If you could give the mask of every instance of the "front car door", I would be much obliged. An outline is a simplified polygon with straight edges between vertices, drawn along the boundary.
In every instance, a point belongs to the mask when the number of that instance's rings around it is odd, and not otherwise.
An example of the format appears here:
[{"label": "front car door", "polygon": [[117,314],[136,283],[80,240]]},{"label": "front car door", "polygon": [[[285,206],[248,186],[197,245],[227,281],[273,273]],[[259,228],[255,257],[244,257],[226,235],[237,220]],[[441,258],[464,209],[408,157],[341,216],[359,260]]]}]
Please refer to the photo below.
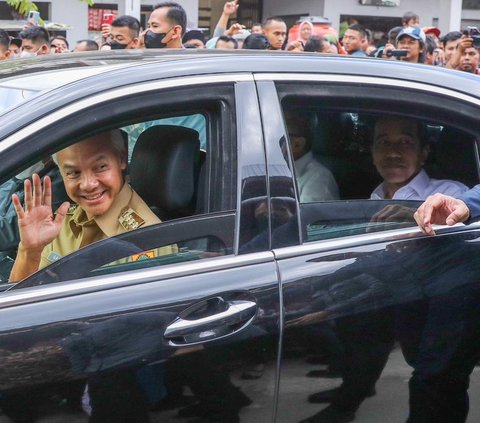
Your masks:
[{"label": "front car door", "polygon": [[[186,421],[196,417],[200,421],[270,421],[273,415],[280,312],[277,274],[273,254],[261,246],[240,252],[241,245],[259,234],[248,203],[267,196],[265,157],[254,83],[248,73],[172,79],[120,87],[73,102],[24,127],[2,141],[3,182],[32,163],[34,153],[27,153],[26,145],[35,145],[35,157],[44,157],[89,134],[115,128],[125,130],[130,150],[134,148],[145,130],[157,125],[160,133],[174,125],[193,128],[199,135],[193,193],[181,209],[173,207],[158,211],[164,223],[128,232],[96,243],[62,258],[3,293],[0,299],[2,352],[0,408],[13,419],[37,419],[44,415],[67,419],[67,414],[73,410],[78,421],[114,422],[129,421]],[[163,181],[134,181],[134,153],[131,184],[147,190],[161,189]],[[150,259],[147,252],[169,245],[177,246],[177,252]],[[245,234],[241,222],[250,228]],[[151,204],[161,208],[166,204]]]}]

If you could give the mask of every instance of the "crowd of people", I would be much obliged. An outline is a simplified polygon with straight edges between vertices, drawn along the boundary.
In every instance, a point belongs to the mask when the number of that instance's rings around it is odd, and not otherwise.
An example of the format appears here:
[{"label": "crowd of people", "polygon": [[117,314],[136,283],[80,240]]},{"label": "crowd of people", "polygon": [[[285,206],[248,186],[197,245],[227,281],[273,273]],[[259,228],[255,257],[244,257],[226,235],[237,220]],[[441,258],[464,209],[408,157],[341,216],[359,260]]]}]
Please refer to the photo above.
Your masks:
[{"label": "crowd of people", "polygon": [[330,54],[343,54],[357,56],[369,56],[450,68],[472,73],[479,74],[480,58],[480,33],[473,35],[468,31],[452,31],[442,36],[438,27],[420,27],[420,16],[412,12],[405,13],[402,19],[402,25],[389,29],[386,43],[375,41],[371,30],[355,22],[350,25],[339,40],[330,34],[324,34],[308,19],[298,23],[298,33],[296,40],[290,37],[286,22],[280,17],[268,17],[261,23],[254,23],[249,30],[239,22],[228,26],[239,7],[239,0],[225,2],[222,14],[210,39],[201,29],[188,29],[186,13],[182,6],[174,2],[164,2],[154,7],[147,23],[147,28],[143,30],[138,19],[128,15],[119,16],[111,24],[102,24],[102,38],[100,42],[92,39],[78,40],[72,49],[64,36],[50,36],[47,30],[40,26],[34,26],[30,23],[17,37],[10,37],[6,31],[0,29],[0,60],[12,58],[61,53],[117,49],[170,48],[200,48],[282,50],[297,52],[314,52]]}]

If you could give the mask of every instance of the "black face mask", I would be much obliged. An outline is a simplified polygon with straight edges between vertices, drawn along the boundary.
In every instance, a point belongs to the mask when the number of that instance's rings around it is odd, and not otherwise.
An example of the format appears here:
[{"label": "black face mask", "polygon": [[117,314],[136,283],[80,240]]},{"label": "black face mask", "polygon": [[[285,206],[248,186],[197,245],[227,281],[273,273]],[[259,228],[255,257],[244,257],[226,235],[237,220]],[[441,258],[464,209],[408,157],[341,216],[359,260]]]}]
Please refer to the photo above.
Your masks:
[{"label": "black face mask", "polygon": [[156,33],[150,30],[145,34],[144,39],[145,47],[148,48],[164,48],[168,45],[166,44],[161,41],[165,38],[169,31],[165,33]]},{"label": "black face mask", "polygon": [[122,49],[126,49],[127,45],[128,44],[122,44],[117,41],[111,41],[109,44],[112,50]]}]

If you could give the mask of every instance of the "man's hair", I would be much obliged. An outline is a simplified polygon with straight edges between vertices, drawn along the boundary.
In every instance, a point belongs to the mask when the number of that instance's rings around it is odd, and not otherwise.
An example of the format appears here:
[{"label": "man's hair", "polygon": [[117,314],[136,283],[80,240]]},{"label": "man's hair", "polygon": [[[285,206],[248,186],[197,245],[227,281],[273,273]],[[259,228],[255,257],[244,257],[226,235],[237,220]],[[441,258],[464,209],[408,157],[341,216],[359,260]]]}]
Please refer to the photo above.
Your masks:
[{"label": "man's hair", "polygon": [[262,28],[264,28],[272,23],[272,22],[276,22],[285,23],[285,22],[281,17],[271,16],[273,17],[268,17],[265,19],[264,20],[262,24]]},{"label": "man's hair", "polygon": [[358,24],[353,24],[349,26],[348,29],[360,33],[361,37],[361,38],[365,38],[368,39],[368,35],[366,30],[362,25]]},{"label": "man's hair", "polygon": [[403,28],[402,26],[397,26],[390,29],[387,36],[388,40],[388,42],[394,45],[396,44],[396,39],[398,35]]},{"label": "man's hair", "polygon": [[461,38],[462,37],[462,33],[459,31],[451,31],[444,35],[440,40],[444,48],[445,48],[447,43],[451,41],[455,41]]},{"label": "man's hair", "polygon": [[22,40],[25,39],[30,40],[36,44],[49,44],[49,35],[46,29],[42,27],[38,26],[34,27],[28,28],[20,32],[19,36]]},{"label": "man's hair", "polygon": [[418,19],[419,17],[419,15],[413,12],[409,11],[405,13],[402,18],[402,24],[406,24],[407,23],[411,20],[414,19]]},{"label": "man's hair", "polygon": [[50,40],[50,46],[52,42],[57,39],[60,40],[61,40],[66,43],[67,48],[69,48],[69,44],[67,40],[64,36],[59,35],[52,37]]},{"label": "man's hair", "polygon": [[433,37],[432,36],[427,34],[426,36],[425,47],[425,53],[428,54],[433,54],[436,48],[436,43]]},{"label": "man's hair", "polygon": [[304,47],[304,51],[307,52],[322,52],[324,47],[324,42],[326,41],[322,36],[316,35],[312,35],[306,42]]},{"label": "man's hair", "polygon": [[140,32],[140,27],[141,27],[140,23],[138,19],[132,16],[128,15],[122,15],[114,20],[111,25],[113,27],[119,28],[128,27],[131,37],[134,38],[138,37]]},{"label": "man's hair", "polygon": [[[107,131],[96,135],[106,134],[110,133],[110,139],[112,143],[113,148],[118,157],[126,156],[127,152],[127,144],[126,140],[123,136],[121,130],[117,129],[112,129],[114,130]],[[54,162],[58,167],[58,151],[51,155]],[[82,142],[83,140],[78,141]]]},{"label": "man's hair", "polygon": [[89,39],[83,39],[76,42],[77,47],[79,44],[84,43],[86,44],[86,50],[89,51],[95,51],[99,50],[99,46],[97,42],[93,40]]},{"label": "man's hair", "polygon": [[246,37],[242,46],[243,49],[252,49],[267,50],[270,48],[270,44],[266,36],[262,34],[251,34]]},{"label": "man's hair", "polygon": [[215,47],[216,47],[219,41],[230,42],[232,42],[234,45],[234,49],[238,49],[238,43],[236,39],[232,37],[225,35],[221,35],[223,36],[218,37],[217,42],[216,40]]},{"label": "man's hair", "polygon": [[422,148],[426,147],[428,144],[428,132],[426,124],[422,121],[418,119],[403,116],[391,115],[385,115],[377,117],[374,121],[374,123],[371,135],[372,145],[374,142],[374,129],[378,122],[382,120],[392,120],[392,119],[408,121],[414,123],[416,128],[416,133],[419,143],[419,147]]},{"label": "man's hair", "polygon": [[166,15],[167,19],[173,23],[182,27],[182,35],[186,32],[187,20],[186,13],[183,7],[179,4],[175,2],[171,2],[165,1],[167,2],[162,2],[154,6],[153,10],[161,8],[169,8]]},{"label": "man's hair", "polygon": [[10,42],[10,38],[8,34],[5,30],[1,29],[0,30],[0,48],[4,50],[4,51],[8,50]]}]

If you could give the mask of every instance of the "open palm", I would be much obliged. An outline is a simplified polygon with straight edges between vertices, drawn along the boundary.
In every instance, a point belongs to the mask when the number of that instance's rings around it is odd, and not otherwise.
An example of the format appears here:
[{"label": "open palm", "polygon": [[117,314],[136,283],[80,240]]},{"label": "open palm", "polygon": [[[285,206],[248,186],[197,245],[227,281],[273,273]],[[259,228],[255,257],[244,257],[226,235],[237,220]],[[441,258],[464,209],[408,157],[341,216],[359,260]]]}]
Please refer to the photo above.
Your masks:
[{"label": "open palm", "polygon": [[56,216],[53,215],[52,206],[52,198],[51,179],[46,175],[43,187],[39,176],[35,173],[32,177],[32,181],[26,180],[24,185],[25,195],[25,208],[23,208],[17,195],[13,195],[12,199],[18,218],[20,238],[23,247],[27,250],[41,250],[57,236],[60,231],[62,223],[69,206],[68,202],[62,204],[57,211]]}]

